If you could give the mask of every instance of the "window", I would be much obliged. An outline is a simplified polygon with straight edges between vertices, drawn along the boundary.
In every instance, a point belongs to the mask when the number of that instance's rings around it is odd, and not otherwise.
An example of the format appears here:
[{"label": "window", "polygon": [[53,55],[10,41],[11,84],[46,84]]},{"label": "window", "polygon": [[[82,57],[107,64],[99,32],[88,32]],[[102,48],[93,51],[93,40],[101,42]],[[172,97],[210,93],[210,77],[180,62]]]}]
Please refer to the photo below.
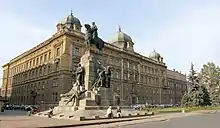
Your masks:
[{"label": "window", "polygon": [[42,83],[38,82],[38,91],[40,87],[40,84]]},{"label": "window", "polygon": [[131,70],[133,68],[133,64],[131,63],[130,62],[129,69]]},{"label": "window", "polygon": [[46,66],[44,66],[43,74],[47,73],[46,72]]},{"label": "window", "polygon": [[35,74],[36,78],[38,75],[38,70],[36,69]]},{"label": "window", "polygon": [[134,63],[133,68],[133,70],[136,70],[136,65]]},{"label": "window", "polygon": [[133,81],[134,80],[133,75],[134,74],[127,74],[129,75],[128,78],[129,80]]},{"label": "window", "polygon": [[45,54],[44,57],[44,62],[48,61],[47,60],[47,54]]},{"label": "window", "polygon": [[58,100],[58,93],[56,91],[55,96],[55,102],[59,101]]},{"label": "window", "polygon": [[48,57],[49,61],[51,57],[51,52],[49,52]]},{"label": "window", "polygon": [[120,63],[119,59],[116,59],[116,65],[119,66],[120,66]]},{"label": "window", "polygon": [[48,69],[48,73],[52,72],[51,71],[51,66],[49,64]]},{"label": "window", "polygon": [[143,75],[141,75],[140,81],[143,82]]},{"label": "window", "polygon": [[44,88],[45,84],[44,86],[45,82],[43,80],[42,85],[42,89],[44,89]]},{"label": "window", "polygon": [[110,57],[110,64],[114,65],[114,62],[113,57]]},{"label": "window", "polygon": [[40,66],[39,72],[39,76],[41,76],[42,72],[42,68]]},{"label": "window", "polygon": [[33,61],[33,66],[35,66],[35,58]]},{"label": "window", "polygon": [[79,56],[79,48],[75,47],[74,50],[74,56]]},{"label": "window", "polygon": [[59,67],[59,62],[60,61],[56,62],[56,71],[58,71]]},{"label": "window", "polygon": [[56,87],[58,86],[58,78],[54,78],[56,79],[53,79],[53,85],[51,86]]},{"label": "window", "polygon": [[60,54],[60,48],[57,48],[56,51],[56,56],[59,56]]},{"label": "window", "polygon": [[30,65],[29,65],[31,69],[32,64],[32,61],[30,61]]},{"label": "window", "polygon": [[55,93],[54,95],[54,91],[52,94],[52,100],[53,102],[55,98],[54,97]]},{"label": "window", "polygon": [[40,59],[40,64],[42,64],[43,56],[41,56]]},{"label": "window", "polygon": [[36,65],[38,65],[39,59],[38,57],[36,60]]},{"label": "window", "polygon": [[138,81],[138,75],[136,73],[135,75],[134,78],[135,76],[135,81]]},{"label": "window", "polygon": [[116,69],[116,78],[119,78],[119,73]]},{"label": "window", "polygon": [[124,74],[124,79],[127,80],[128,78],[128,74]]}]

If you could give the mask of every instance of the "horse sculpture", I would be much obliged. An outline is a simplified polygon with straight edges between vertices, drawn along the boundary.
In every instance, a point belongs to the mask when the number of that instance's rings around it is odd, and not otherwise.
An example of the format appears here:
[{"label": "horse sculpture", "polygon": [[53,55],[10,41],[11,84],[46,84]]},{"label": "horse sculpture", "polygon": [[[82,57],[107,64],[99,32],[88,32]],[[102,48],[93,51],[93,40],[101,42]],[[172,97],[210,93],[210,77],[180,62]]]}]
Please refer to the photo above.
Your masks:
[{"label": "horse sculpture", "polygon": [[88,24],[83,25],[85,26],[86,30],[85,40],[87,45],[87,48],[90,49],[90,47],[92,44],[95,45],[98,50],[98,53],[101,54],[102,54],[102,50],[104,46],[105,42],[100,38],[98,36],[94,37],[93,38],[93,34],[94,30],[92,30],[91,26]]}]

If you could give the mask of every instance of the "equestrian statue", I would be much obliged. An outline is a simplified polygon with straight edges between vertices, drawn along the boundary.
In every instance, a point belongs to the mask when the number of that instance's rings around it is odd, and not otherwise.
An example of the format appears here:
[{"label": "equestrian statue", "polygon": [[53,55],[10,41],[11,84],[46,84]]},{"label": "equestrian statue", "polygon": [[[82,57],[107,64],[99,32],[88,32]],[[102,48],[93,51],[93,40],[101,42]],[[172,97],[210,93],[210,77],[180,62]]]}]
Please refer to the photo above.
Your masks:
[{"label": "equestrian statue", "polygon": [[98,50],[98,53],[101,54],[102,54],[102,50],[104,46],[105,42],[100,38],[98,36],[98,29],[96,25],[95,26],[95,22],[92,22],[92,27],[88,24],[86,24],[84,25],[86,29],[85,42],[86,40],[87,47],[90,51],[90,47],[92,44],[95,45]]}]

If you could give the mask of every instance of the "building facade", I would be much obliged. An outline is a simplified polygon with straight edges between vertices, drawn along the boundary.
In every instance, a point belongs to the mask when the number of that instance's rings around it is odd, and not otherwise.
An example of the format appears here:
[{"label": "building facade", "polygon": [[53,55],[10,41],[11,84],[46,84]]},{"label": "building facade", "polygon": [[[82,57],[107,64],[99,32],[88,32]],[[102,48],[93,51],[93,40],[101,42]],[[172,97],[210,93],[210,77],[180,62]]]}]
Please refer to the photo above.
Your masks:
[{"label": "building facade", "polygon": [[[53,105],[57,104],[60,99],[60,94],[68,92],[72,87],[72,83],[75,79],[72,76],[71,71],[75,71],[78,63],[80,62],[80,57],[85,53],[86,49],[84,37],[85,35],[81,30],[82,26],[79,20],[70,13],[64,20],[57,24],[57,30],[52,37],[35,47],[13,59],[3,66],[2,96],[8,98],[10,103],[17,104],[36,104]],[[105,59],[105,64],[112,66],[112,74],[111,85],[113,96],[119,96],[122,104],[126,105],[130,105],[138,103],[161,104],[178,103],[183,94],[186,90],[186,76],[175,71],[168,70],[166,65],[163,61],[163,57],[158,53],[154,51],[147,57],[135,52],[133,47],[134,43],[131,37],[123,32],[119,28],[118,32],[113,37],[105,46],[103,50],[103,55]]]}]

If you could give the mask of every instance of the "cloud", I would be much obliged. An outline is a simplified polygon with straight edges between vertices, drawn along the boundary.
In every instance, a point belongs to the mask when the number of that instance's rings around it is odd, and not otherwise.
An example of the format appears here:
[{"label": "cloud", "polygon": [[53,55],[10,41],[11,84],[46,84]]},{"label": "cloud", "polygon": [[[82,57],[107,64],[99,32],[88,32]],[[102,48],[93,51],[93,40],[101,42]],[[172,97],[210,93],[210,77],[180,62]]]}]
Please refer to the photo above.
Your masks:
[{"label": "cloud", "polygon": [[[50,29],[46,28],[42,28],[34,23],[29,23],[26,19],[22,19],[20,18],[16,15],[12,13],[8,12],[1,11],[0,14],[0,18],[1,22],[0,26],[1,30],[0,32],[1,38],[0,44],[1,48],[0,53],[0,63],[1,67],[3,65],[15,57],[26,51],[31,48],[42,42],[52,35],[53,32]],[[2,81],[1,83],[2,77],[2,68],[0,71],[0,87],[2,83]]]},{"label": "cloud", "polygon": [[162,55],[167,63],[168,67],[179,69],[187,73],[191,62],[194,62],[197,69],[202,68],[200,64],[204,64],[208,61],[213,61],[216,63],[220,63],[220,62],[217,56],[220,52],[218,49],[220,40],[219,32],[220,34],[220,7],[213,5],[213,6],[188,8],[184,10],[172,20],[168,23],[167,23],[161,28],[160,28],[159,32],[156,37],[157,38],[153,37],[147,41],[151,43],[146,47],[154,48]]}]

